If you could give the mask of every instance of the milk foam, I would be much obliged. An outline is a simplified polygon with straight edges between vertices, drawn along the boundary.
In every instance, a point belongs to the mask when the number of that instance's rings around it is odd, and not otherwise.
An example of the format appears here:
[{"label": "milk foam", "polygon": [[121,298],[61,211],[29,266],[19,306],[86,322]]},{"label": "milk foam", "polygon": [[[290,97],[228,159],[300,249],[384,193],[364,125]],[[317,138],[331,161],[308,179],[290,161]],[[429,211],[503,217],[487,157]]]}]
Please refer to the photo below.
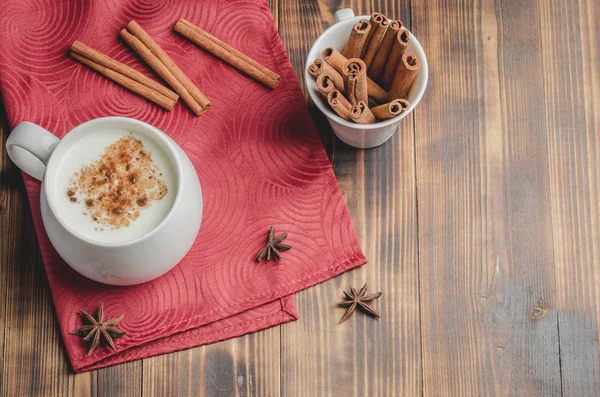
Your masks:
[{"label": "milk foam", "polygon": [[[91,240],[101,243],[121,243],[134,240],[145,235],[154,229],[166,217],[174,202],[177,191],[177,179],[175,167],[168,152],[152,138],[140,133],[121,130],[106,129],[102,130],[92,131],[81,137],[62,157],[56,173],[57,177],[54,189],[48,189],[52,192],[54,205],[59,218],[73,231]],[[125,136],[132,136],[141,141],[162,175],[161,177],[168,190],[167,194],[160,200],[152,200],[146,208],[141,208],[139,217],[131,222],[127,227],[112,228],[94,221],[88,214],[85,201],[76,195],[78,202],[72,202],[66,192],[69,188],[71,178],[84,167],[94,163],[104,152],[106,148]]]}]

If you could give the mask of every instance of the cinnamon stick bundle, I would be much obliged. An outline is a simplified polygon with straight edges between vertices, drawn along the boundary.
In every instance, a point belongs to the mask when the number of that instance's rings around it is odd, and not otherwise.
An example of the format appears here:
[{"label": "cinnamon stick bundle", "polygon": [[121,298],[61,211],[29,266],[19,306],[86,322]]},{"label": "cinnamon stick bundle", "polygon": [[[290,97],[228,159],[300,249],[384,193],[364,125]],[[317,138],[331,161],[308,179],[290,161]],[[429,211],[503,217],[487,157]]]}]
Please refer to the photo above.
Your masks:
[{"label": "cinnamon stick bundle", "polygon": [[361,101],[350,109],[350,116],[353,121],[360,124],[373,124],[376,120],[373,114],[368,107],[365,102]]},{"label": "cinnamon stick bundle", "polygon": [[210,109],[211,103],[208,99],[198,88],[181,70],[159,45],[149,36],[137,22],[132,21],[119,33],[125,42],[158,74],[176,91],[197,116],[201,115]]},{"label": "cinnamon stick bundle", "polygon": [[389,26],[384,35],[377,51],[371,63],[368,68],[368,76],[376,81],[383,71],[387,61],[398,31],[403,27],[402,21],[397,20],[389,23]]},{"label": "cinnamon stick bundle", "polygon": [[247,75],[264,84],[272,89],[276,88],[280,81],[280,76],[259,63],[253,59],[237,50],[190,22],[182,18],[175,25],[174,30],[205,50],[211,53]]},{"label": "cinnamon stick bundle", "polygon": [[346,84],[346,91],[349,101],[352,105],[356,105],[361,101],[368,104],[368,94],[366,68],[365,62],[358,58],[352,58],[345,62],[342,71]]},{"label": "cinnamon stick bundle", "polygon": [[413,52],[405,52],[402,56],[401,62],[398,66],[389,94],[389,100],[405,98],[417,75],[420,68],[420,64],[419,60]]},{"label": "cinnamon stick bundle", "polygon": [[[343,69],[344,65],[348,60],[341,53],[330,47],[323,50],[321,54],[322,58],[328,63],[336,70],[343,75]],[[370,96],[378,102],[382,103],[386,102],[388,97],[388,93],[371,79],[367,77],[367,84],[368,96]]]},{"label": "cinnamon stick bundle", "polygon": [[333,81],[337,90],[345,92],[344,80],[341,74],[329,64],[320,59],[316,59],[309,67],[309,74],[316,78],[321,74],[327,74]]},{"label": "cinnamon stick bundle", "polygon": [[362,56],[361,57],[364,61],[368,69],[372,62],[379,47],[381,41],[388,27],[388,21],[386,17],[379,13],[372,14],[370,22],[371,26],[371,32],[368,40],[364,47]]},{"label": "cinnamon stick bundle", "polygon": [[169,111],[173,108],[178,99],[178,95],[174,92],[137,71],[132,68],[117,61],[88,46],[81,42],[75,41],[72,45],[70,51],[70,56],[76,60],[86,65],[127,89],[151,101]]},{"label": "cinnamon stick bundle", "polygon": [[350,103],[343,95],[339,90],[333,90],[327,95],[327,100],[332,109],[342,118],[351,121],[350,110],[353,107]]},{"label": "cinnamon stick bundle", "polygon": [[317,77],[316,82],[318,88],[321,94],[326,98],[327,98],[328,94],[336,88],[332,78],[327,74],[323,73]]},{"label": "cinnamon stick bundle", "polygon": [[381,77],[381,82],[384,87],[389,90],[395,75],[398,66],[403,55],[407,50],[409,43],[409,32],[405,29],[401,29],[397,34],[383,71]]},{"label": "cinnamon stick bundle", "polygon": [[378,106],[372,108],[371,111],[376,118],[380,120],[385,120],[396,116],[400,114],[404,111],[410,106],[408,101],[404,99],[397,99],[388,103]]},{"label": "cinnamon stick bundle", "polygon": [[364,46],[370,33],[372,26],[368,20],[362,19],[354,25],[351,32],[347,44],[341,53],[347,58],[358,58],[362,55]]}]

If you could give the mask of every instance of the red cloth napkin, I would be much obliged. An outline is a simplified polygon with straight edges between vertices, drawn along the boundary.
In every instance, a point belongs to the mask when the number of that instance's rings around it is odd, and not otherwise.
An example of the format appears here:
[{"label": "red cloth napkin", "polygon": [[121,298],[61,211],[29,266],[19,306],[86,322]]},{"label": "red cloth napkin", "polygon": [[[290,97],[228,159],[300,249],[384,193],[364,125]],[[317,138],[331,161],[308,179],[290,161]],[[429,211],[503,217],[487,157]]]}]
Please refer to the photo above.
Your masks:
[{"label": "red cloth napkin", "polygon": [[[62,261],[49,242],[39,214],[40,183],[26,176],[26,186],[63,339],[74,370],[79,372],[226,339],[297,319],[292,294],[366,262],[346,205],[321,142],[307,110],[305,100],[265,1],[183,1],[145,2],[138,0],[79,1],[5,0],[0,3],[0,87],[11,125],[31,120],[60,136],[84,121],[102,116],[119,115],[140,119],[161,129],[179,143],[194,163],[203,188],[205,208],[200,233],[190,253],[172,271],[152,282],[132,287],[113,287],[93,282],[76,273]],[[118,32],[133,18],[159,43],[212,101],[212,110],[198,118],[181,102],[168,113],[69,58],[66,54],[72,42],[77,39],[151,76],[152,72],[118,39]],[[171,31],[179,17],[186,18],[283,76],[277,89],[269,90]],[[118,352],[102,347],[87,356],[87,344],[68,332],[80,328],[79,308],[94,313],[103,302],[106,319],[125,314],[119,326],[128,333],[116,341]],[[280,232],[290,232],[287,241],[294,249],[284,253],[284,261],[255,263],[255,256],[263,246],[271,224]]]}]

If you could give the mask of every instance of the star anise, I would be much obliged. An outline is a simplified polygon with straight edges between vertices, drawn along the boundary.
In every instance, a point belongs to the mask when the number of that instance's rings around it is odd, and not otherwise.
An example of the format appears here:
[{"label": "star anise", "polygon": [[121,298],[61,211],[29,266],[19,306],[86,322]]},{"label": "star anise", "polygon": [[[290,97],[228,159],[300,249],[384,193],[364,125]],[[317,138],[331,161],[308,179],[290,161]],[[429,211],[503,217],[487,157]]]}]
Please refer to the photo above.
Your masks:
[{"label": "star anise", "polygon": [[292,248],[290,245],[282,244],[282,241],[287,238],[288,233],[286,232],[275,238],[275,230],[273,226],[271,226],[268,236],[266,247],[261,250],[256,259],[258,263],[266,258],[267,261],[271,260],[271,256],[276,256],[274,257],[281,262],[282,258],[280,252],[288,250]]},{"label": "star anise", "polygon": [[343,301],[336,303],[339,306],[348,308],[343,316],[338,323],[342,323],[350,317],[358,307],[375,317],[380,318],[380,315],[366,303],[379,298],[382,294],[382,292],[367,295],[367,283],[364,285],[358,293],[354,287],[350,287],[350,292],[343,291],[345,296]]},{"label": "star anise", "polygon": [[93,341],[87,354],[90,355],[100,343],[100,339],[104,339],[105,343],[115,351],[116,349],[113,340],[126,334],[126,331],[117,329],[115,326],[123,319],[124,315],[118,317],[113,319],[104,321],[103,305],[101,303],[98,313],[98,320],[83,310],[80,310],[80,314],[87,323],[77,330],[69,333],[72,335],[82,336],[85,342]]}]

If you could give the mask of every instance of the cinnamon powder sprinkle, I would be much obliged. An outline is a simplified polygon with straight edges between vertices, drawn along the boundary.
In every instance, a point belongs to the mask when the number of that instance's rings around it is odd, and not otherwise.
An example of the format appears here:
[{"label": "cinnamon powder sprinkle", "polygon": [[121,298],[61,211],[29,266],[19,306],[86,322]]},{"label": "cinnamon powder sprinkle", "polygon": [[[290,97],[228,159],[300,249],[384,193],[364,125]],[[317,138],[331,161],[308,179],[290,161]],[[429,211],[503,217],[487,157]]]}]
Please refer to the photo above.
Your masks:
[{"label": "cinnamon powder sprinkle", "polygon": [[87,213],[94,222],[116,229],[129,226],[131,222],[140,216],[140,209],[149,207],[152,200],[160,200],[166,196],[168,189],[163,180],[158,177],[160,171],[141,141],[131,136],[127,136],[120,139],[106,148],[104,152],[97,161],[84,167],[70,178],[67,194],[71,202],[76,202],[75,193],[79,193],[81,199],[85,202]]}]

